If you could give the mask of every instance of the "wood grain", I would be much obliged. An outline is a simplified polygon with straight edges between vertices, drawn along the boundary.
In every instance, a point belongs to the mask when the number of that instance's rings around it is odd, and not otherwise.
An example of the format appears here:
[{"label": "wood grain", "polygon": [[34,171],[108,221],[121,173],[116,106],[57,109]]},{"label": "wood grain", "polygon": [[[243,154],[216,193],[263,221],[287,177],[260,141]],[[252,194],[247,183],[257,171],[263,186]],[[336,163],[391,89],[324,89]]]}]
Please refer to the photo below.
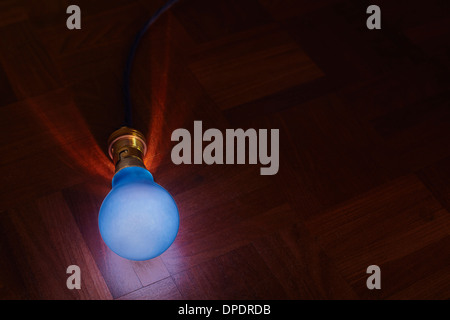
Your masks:
[{"label": "wood grain", "polygon": [[118,300],[179,300],[183,299],[182,295],[181,295],[173,281],[172,278],[168,277],[153,284],[132,292],[119,298]]},{"label": "wood grain", "polygon": [[[10,262],[5,261],[6,264],[13,263],[9,269],[13,276],[13,280],[9,279],[6,284],[2,284],[2,289],[11,290],[23,289],[15,292],[22,298],[35,299],[111,299],[111,295],[97,266],[77,227],[69,209],[60,193],[55,193],[11,210],[7,213],[2,214],[2,233],[6,234],[6,245],[12,249],[6,252],[13,257]],[[68,290],[66,286],[66,268],[74,264],[78,265],[82,271],[82,290]],[[16,234],[23,234],[18,244]],[[13,281],[18,281],[19,287]],[[7,295],[1,298],[11,298]]]},{"label": "wood grain", "polygon": [[[135,262],[122,259],[106,247],[98,231],[98,211],[111,186],[113,167],[106,153],[108,135],[123,124],[123,72],[130,47],[138,31],[164,1],[128,0],[76,1],[82,10],[82,29],[71,31],[65,27],[67,0],[36,1],[6,0],[0,2],[0,154],[0,299],[116,299],[120,300],[187,299],[450,299],[450,72],[449,45],[450,5],[448,1],[373,1],[382,8],[382,30],[370,31],[366,29],[366,2],[355,0],[285,1],[263,0],[233,1],[182,0],[154,24],[143,38],[135,59],[131,82],[135,126],[147,136],[149,151],[144,160],[157,182],[171,193],[179,206],[181,223],[176,241],[162,256],[149,261]],[[192,131],[195,120],[202,120],[204,128],[280,129],[280,169],[276,176],[260,176],[260,165],[173,165],[171,133],[179,127]],[[68,265],[79,265],[82,273],[82,290],[69,290],[66,286]],[[368,265],[380,265],[382,290],[367,290]]]},{"label": "wood grain", "polygon": [[[322,72],[289,36],[276,28],[266,27],[242,33],[240,37],[235,36],[218,41],[208,43],[204,48],[200,47],[201,53],[195,59],[190,68],[211,97],[221,109],[228,109],[299,84],[307,83],[323,76]],[[212,47],[212,53],[208,54],[208,47]]]},{"label": "wood grain", "polygon": [[[439,242],[448,236],[450,229],[450,217],[448,213],[415,176],[406,176],[387,185],[375,189],[335,209],[310,219],[307,224],[311,230],[317,230],[318,241],[325,251],[335,262],[342,275],[352,284],[359,294],[364,297],[384,297],[389,294],[390,289],[372,292],[368,291],[363,280],[366,276],[365,271],[369,265],[379,265],[384,272],[383,278],[392,286],[395,282],[397,286],[402,280],[401,276],[409,273],[409,267],[405,271],[405,266],[412,264],[396,263],[396,268],[392,267],[393,263],[421,251],[429,252],[430,246],[424,251],[425,247]],[[437,263],[436,265],[425,260],[410,259],[415,263],[430,267],[441,268],[447,264]],[[385,268],[385,264],[390,264],[391,268]],[[390,278],[390,271],[396,275]],[[400,231],[405,224],[409,226]],[[448,259],[445,253],[443,259]]]}]

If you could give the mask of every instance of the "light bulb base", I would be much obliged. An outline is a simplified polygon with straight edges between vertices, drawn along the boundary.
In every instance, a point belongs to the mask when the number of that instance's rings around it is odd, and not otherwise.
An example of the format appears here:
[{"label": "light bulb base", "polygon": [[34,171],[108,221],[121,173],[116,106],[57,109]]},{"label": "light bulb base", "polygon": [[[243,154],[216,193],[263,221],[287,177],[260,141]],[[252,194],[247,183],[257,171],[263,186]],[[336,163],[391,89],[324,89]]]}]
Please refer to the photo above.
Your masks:
[{"label": "light bulb base", "polygon": [[142,133],[137,130],[127,127],[123,127],[112,133],[108,140],[108,153],[115,166],[115,172],[127,167],[140,167],[145,168],[143,159],[147,151],[147,145],[145,137]]}]

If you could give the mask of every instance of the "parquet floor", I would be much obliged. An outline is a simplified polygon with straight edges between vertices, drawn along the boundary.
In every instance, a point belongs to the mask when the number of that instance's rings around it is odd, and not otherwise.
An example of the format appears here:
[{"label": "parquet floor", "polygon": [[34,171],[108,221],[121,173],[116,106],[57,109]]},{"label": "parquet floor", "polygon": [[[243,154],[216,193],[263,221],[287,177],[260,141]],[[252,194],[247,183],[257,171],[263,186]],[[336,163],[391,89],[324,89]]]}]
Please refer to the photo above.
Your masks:
[{"label": "parquet floor", "polygon": [[[180,209],[181,227],[174,245],[160,257],[147,262],[132,262],[116,256],[102,243],[97,224],[98,209],[110,189],[113,167],[105,154],[107,137],[123,122],[122,75],[128,51],[137,32],[163,1],[142,0],[50,1],[0,0],[0,126],[2,134],[0,170],[0,299],[450,299],[450,2],[439,0],[420,1],[302,0],[181,0],[148,31],[136,56],[132,85],[135,125],[147,135],[150,149],[145,161],[158,182],[173,195]],[[280,170],[276,176],[261,176],[257,165],[174,165],[171,160],[171,133],[178,128],[193,130],[193,120],[202,120],[204,128],[259,128],[280,130]],[[78,4],[82,10],[82,30],[66,29],[67,5]],[[382,11],[382,30],[366,29],[367,5],[378,4]],[[66,268],[75,263],[82,271],[82,290],[68,290]],[[381,269],[382,290],[367,290],[367,266],[378,265]]]}]

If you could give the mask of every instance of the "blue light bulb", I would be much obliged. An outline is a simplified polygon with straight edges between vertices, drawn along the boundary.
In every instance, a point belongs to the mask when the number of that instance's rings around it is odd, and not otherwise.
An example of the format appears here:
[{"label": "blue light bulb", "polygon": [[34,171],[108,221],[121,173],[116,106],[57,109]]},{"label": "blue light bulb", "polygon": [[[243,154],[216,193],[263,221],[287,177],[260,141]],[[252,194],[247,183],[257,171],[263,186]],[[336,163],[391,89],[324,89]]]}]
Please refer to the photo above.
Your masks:
[{"label": "blue light bulb", "polygon": [[168,249],[175,239],[179,226],[179,216],[177,207],[171,195],[163,188],[154,182],[152,175],[148,170],[140,167],[127,167],[116,173],[113,179],[113,188],[102,203],[99,215],[99,227],[101,235],[104,241],[111,250],[120,256],[130,260],[148,260],[158,256]]},{"label": "blue light bulb", "polygon": [[143,135],[136,130],[125,127],[115,132],[110,138],[110,155],[116,166],[116,172],[112,181],[112,189],[102,203],[98,219],[99,230],[103,240],[110,249],[121,257],[131,260],[142,261],[151,259],[160,255],[169,248],[176,238],[179,226],[179,213],[175,202],[171,195],[162,187],[154,182],[152,174],[145,168],[142,158],[146,151],[146,144]]}]

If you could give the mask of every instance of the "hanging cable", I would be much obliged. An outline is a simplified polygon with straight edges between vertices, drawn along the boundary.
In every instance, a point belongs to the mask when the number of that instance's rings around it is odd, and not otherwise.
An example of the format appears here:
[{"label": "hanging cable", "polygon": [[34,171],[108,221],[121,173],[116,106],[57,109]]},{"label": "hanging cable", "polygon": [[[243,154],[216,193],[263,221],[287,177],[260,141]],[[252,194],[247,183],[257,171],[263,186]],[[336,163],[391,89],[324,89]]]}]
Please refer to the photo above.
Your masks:
[{"label": "hanging cable", "polygon": [[133,127],[132,114],[132,102],[130,90],[131,74],[134,60],[136,52],[143,37],[152,24],[163,14],[175,4],[179,0],[168,0],[163,6],[158,9],[155,13],[148,21],[138,34],[133,44],[129,55],[127,61],[125,69],[124,78],[124,93],[125,115],[125,121],[124,125],[128,127]]}]

